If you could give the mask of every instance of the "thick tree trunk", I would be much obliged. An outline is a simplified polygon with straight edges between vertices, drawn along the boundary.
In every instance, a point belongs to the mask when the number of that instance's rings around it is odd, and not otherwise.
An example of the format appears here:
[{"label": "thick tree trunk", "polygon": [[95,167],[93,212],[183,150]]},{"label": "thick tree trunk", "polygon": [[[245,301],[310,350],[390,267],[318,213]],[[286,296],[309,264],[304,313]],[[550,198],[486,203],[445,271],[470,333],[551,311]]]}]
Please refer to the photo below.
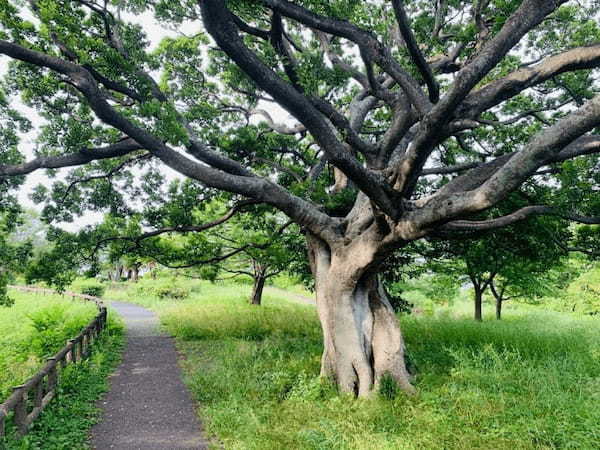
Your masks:
[{"label": "thick tree trunk", "polygon": [[411,393],[415,391],[410,382],[410,376],[405,366],[404,353],[404,343],[396,316],[373,270],[364,272],[355,268],[369,266],[369,249],[363,249],[359,246],[346,254],[336,251],[333,256],[327,245],[315,238],[309,238],[309,254],[316,284],[317,306],[324,337],[324,350],[322,358],[321,375],[331,377],[336,381],[341,391],[354,393],[359,396],[367,396],[379,387],[382,377],[391,376],[404,391]]},{"label": "thick tree trunk", "polygon": [[483,293],[481,289],[479,289],[476,285],[475,290],[475,294],[474,298],[475,308],[474,319],[477,321],[482,321],[482,301]]},{"label": "thick tree trunk", "polygon": [[501,298],[496,298],[496,318],[497,320],[501,320],[502,307],[503,299]]},{"label": "thick tree trunk", "polygon": [[264,287],[266,280],[266,268],[260,265],[255,264],[254,275],[254,284],[250,300],[250,304],[259,306],[262,302],[262,296]]},{"label": "thick tree trunk", "polygon": [[137,282],[139,278],[139,266],[140,265],[136,264],[132,267],[132,278],[131,276],[132,281]]}]

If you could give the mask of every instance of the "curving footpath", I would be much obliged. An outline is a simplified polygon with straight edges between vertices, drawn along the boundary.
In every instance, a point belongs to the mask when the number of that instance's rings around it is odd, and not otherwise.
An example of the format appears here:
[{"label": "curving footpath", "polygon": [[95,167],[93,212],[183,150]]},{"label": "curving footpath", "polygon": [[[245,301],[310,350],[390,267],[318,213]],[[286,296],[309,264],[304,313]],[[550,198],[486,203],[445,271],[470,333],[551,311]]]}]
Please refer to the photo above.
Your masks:
[{"label": "curving footpath", "polygon": [[122,363],[111,378],[111,389],[99,404],[104,412],[100,423],[93,427],[91,433],[91,444],[93,449],[146,450],[207,449],[208,443],[201,435],[201,425],[197,417],[192,399],[181,378],[177,352],[172,338],[160,333],[158,327],[158,319],[154,313],[137,305],[113,301],[111,307],[124,319],[127,331],[127,341]]}]

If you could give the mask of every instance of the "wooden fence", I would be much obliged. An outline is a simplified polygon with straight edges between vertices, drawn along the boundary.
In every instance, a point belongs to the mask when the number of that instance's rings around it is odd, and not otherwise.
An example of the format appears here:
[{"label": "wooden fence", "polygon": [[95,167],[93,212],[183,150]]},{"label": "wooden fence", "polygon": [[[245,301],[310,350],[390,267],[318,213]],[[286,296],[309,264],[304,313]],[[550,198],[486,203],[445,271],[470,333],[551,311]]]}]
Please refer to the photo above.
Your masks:
[{"label": "wooden fence", "polygon": [[[0,405],[0,439],[5,435],[5,421],[12,411],[14,423],[20,436],[25,435],[31,425],[50,401],[56,396],[59,376],[59,371],[70,363],[75,363],[88,356],[91,350],[91,345],[98,337],[106,325],[107,317],[107,310],[100,298],[66,291],[62,295],[93,301],[97,305],[99,312],[87,326],[83,329],[79,335],[72,339],[57,353],[52,357],[48,359],[46,364],[32,377],[22,385],[14,387],[12,393],[6,401]],[[16,289],[29,292],[49,294],[57,294],[53,290],[40,288],[17,286],[10,286]]]}]

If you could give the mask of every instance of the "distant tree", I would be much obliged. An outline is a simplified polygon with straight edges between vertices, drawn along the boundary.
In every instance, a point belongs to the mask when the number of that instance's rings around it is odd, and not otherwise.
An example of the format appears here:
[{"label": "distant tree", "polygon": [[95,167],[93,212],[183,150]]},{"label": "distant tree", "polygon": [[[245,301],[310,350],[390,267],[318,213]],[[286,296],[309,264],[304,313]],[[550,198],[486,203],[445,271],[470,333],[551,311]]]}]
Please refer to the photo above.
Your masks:
[{"label": "distant tree", "polygon": [[[568,255],[567,245],[573,237],[564,223],[548,217],[537,217],[525,222],[521,222],[502,229],[481,232],[466,239],[439,241],[433,241],[429,255],[436,270],[442,273],[458,276],[462,273],[473,287],[474,297],[474,319],[481,322],[484,293],[489,290],[495,300],[496,306],[496,318],[501,319],[503,302],[520,297],[531,297],[540,296],[551,292],[555,284],[555,275]],[[500,207],[515,207],[506,203],[514,203],[515,199],[505,201]],[[491,214],[499,212],[490,211]]]},{"label": "distant tree", "polygon": [[0,306],[12,306],[13,300],[8,296],[7,285],[16,274],[21,274],[32,252],[32,243],[28,240],[15,242],[13,234],[18,226],[21,222],[21,210],[16,204],[12,203],[11,205],[6,204],[4,209],[0,213]]},{"label": "distant tree", "polygon": [[49,245],[40,251],[37,252],[24,269],[25,280],[27,283],[42,282],[52,283],[60,291],[64,290],[80,273],[85,264],[79,257],[81,250],[79,247],[78,242],[72,239],[72,234],[55,227],[49,227],[46,235]]},{"label": "distant tree", "polygon": [[295,241],[301,240],[294,224],[283,222],[281,216],[264,213],[241,215],[221,227],[217,228],[210,234],[212,239],[221,240],[224,249],[230,253],[241,250],[231,256],[214,264],[215,270],[234,275],[245,275],[251,277],[253,281],[253,287],[249,302],[254,305],[261,305],[263,290],[267,280],[288,269],[297,260],[306,260],[306,252],[303,247],[300,254],[295,252]]},{"label": "distant tree", "polygon": [[15,243],[20,243],[31,242],[33,253],[36,254],[45,250],[46,250],[49,244],[47,240],[48,224],[43,221],[40,213],[32,208],[28,208],[23,210],[22,214],[20,216],[19,224],[11,234],[11,241]]}]

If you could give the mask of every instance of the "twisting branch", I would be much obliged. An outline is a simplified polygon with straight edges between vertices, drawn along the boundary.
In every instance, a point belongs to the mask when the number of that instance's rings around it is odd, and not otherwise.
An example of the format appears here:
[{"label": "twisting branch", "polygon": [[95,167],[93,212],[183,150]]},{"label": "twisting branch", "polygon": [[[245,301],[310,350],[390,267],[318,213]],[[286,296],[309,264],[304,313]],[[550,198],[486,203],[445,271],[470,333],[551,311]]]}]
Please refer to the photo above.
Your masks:
[{"label": "twisting branch", "polygon": [[168,233],[183,233],[202,232],[220,225],[228,221],[236,214],[241,211],[244,207],[260,203],[255,200],[244,200],[236,204],[224,215],[212,221],[203,224],[197,225],[182,226],[166,227],[142,233],[137,236],[111,236],[97,241],[92,251],[92,255],[96,253],[106,244],[110,242],[121,241],[127,241],[132,243],[137,247],[144,240]]},{"label": "twisting branch", "polygon": [[195,260],[189,263],[178,265],[172,264],[167,262],[163,259],[155,254],[149,255],[160,264],[165,267],[173,269],[180,269],[189,268],[200,265],[213,264],[221,262],[247,250],[247,249],[261,247],[252,244],[248,244],[222,255],[207,259]]},{"label": "twisting branch", "polygon": [[333,66],[337,67],[343,71],[351,75],[357,82],[361,84],[363,88],[368,89],[369,87],[369,82],[364,74],[350,64],[342,60],[339,55],[336,54],[331,47],[331,41],[327,34],[320,31],[316,31],[316,35],[320,42],[321,47]]},{"label": "twisting branch", "polygon": [[452,221],[445,224],[440,228],[443,231],[479,231],[490,230],[504,227],[524,220],[530,217],[538,215],[550,215],[559,217],[563,219],[579,223],[591,225],[600,225],[600,217],[586,216],[573,213],[564,212],[554,207],[541,205],[530,206],[524,207],[510,214],[500,217],[492,219],[479,221],[459,220]]},{"label": "twisting branch", "polygon": [[546,125],[551,125],[548,121],[542,117],[540,117],[539,113],[560,109],[562,107],[572,102],[570,99],[557,105],[553,105],[549,106],[531,109],[524,111],[517,115],[511,118],[504,120],[491,120],[479,118],[474,120],[482,124],[494,126],[504,126],[513,124],[519,121],[524,118],[529,117],[533,117]]},{"label": "twisting branch", "polygon": [[271,29],[269,35],[269,40],[271,44],[280,57],[286,74],[294,88],[300,92],[303,92],[304,90],[300,83],[300,79],[296,70],[297,63],[290,50],[284,40],[284,28],[281,14],[274,12],[271,19]]},{"label": "twisting branch", "polygon": [[502,78],[491,82],[468,95],[458,110],[456,115],[475,118],[485,111],[518,94],[529,87],[542,83],[565,72],[600,67],[600,44],[588,46],[575,48],[547,58],[535,65],[519,69]]},{"label": "twisting branch", "polygon": [[261,115],[266,121],[268,126],[273,130],[281,134],[292,135],[300,133],[306,132],[306,128],[303,124],[298,123],[293,126],[288,125],[283,123],[276,123],[268,112],[262,109],[254,109],[248,113],[251,115]]},{"label": "twisting branch", "polygon": [[432,103],[436,103],[439,99],[439,87],[432,72],[430,67],[423,56],[419,48],[410,26],[409,21],[404,8],[402,0],[392,0],[393,8],[400,31],[405,42],[410,55],[426,83],[429,91],[429,98]]},{"label": "twisting branch", "polygon": [[[467,178],[457,179],[450,182],[443,189],[444,193],[457,192],[460,190],[470,190],[479,186],[512,157],[517,153],[513,152],[502,156],[488,162],[471,162],[444,167],[439,167],[424,169],[421,173],[422,176],[433,175],[444,175],[457,173],[476,168],[480,170],[468,174],[469,179],[467,184]],[[545,164],[551,164],[558,163],[581,156],[600,153],[600,135],[587,135],[577,139],[548,160]]]}]

